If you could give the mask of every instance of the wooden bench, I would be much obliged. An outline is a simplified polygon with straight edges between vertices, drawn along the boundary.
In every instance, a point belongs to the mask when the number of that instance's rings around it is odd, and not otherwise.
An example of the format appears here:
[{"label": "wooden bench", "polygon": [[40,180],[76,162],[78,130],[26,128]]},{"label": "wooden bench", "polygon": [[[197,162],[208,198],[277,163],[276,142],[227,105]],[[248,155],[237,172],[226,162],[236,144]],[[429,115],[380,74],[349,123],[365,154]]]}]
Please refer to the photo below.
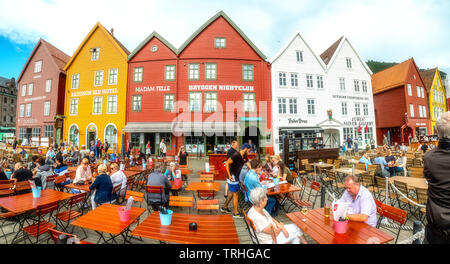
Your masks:
[{"label": "wooden bench", "polygon": [[197,211],[202,210],[219,210],[219,202],[216,198],[215,200],[197,200],[196,207]]}]

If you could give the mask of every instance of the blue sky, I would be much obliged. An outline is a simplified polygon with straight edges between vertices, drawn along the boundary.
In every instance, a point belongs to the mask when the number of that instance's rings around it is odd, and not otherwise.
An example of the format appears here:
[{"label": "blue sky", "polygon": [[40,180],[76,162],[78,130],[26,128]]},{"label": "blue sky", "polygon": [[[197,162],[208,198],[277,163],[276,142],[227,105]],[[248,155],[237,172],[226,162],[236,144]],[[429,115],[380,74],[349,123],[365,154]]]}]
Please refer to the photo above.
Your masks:
[{"label": "blue sky", "polygon": [[346,35],[360,54],[365,60],[395,61],[400,62],[414,56],[419,67],[424,68],[438,67],[450,73],[450,6],[450,1],[446,0],[375,0],[315,0],[257,0],[189,0],[167,0],[163,1],[151,0],[80,0],[76,1],[58,0],[18,0],[12,1],[0,0],[0,10],[8,10],[0,14],[0,76],[17,78],[23,66],[37,41],[42,37],[66,53],[71,56],[86,35],[98,20],[108,29],[114,28],[115,36],[131,51],[153,31],[157,31],[177,48],[199,27],[207,20],[222,9],[245,33],[270,60],[295,32],[299,31],[315,52],[321,53],[342,35]]}]

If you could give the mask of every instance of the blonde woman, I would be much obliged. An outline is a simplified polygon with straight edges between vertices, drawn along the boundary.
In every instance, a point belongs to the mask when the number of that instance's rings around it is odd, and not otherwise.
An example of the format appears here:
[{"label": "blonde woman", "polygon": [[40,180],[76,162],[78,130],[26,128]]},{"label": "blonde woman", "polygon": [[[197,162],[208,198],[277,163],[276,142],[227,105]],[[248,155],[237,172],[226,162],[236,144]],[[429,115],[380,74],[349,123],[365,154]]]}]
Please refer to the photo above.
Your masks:
[{"label": "blonde woman", "polygon": [[407,159],[406,155],[404,151],[401,151],[398,159],[397,160],[398,165],[399,166],[395,167],[395,172],[403,172],[403,174],[406,178],[407,174],[407,170],[406,167]]},{"label": "blonde woman", "polygon": [[108,172],[107,166],[104,164],[100,164],[98,167],[98,175],[95,180],[89,188],[91,191],[95,190],[95,195],[92,195],[92,205],[94,210],[98,205],[100,205],[104,203],[109,203],[112,199],[112,193],[113,185],[110,176],[107,174]]}]

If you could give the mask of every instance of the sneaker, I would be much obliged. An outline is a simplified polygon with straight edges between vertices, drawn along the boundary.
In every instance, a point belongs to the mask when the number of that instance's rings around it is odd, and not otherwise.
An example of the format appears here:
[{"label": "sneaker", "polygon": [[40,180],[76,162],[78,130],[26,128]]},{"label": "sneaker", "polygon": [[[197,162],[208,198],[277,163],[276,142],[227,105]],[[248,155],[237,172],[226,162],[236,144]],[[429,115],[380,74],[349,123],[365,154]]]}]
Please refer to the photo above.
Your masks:
[{"label": "sneaker", "polygon": [[240,213],[235,214],[233,213],[232,217],[235,218],[243,218],[243,215]]},{"label": "sneaker", "polygon": [[231,213],[231,211],[227,208],[222,208],[224,207],[220,208],[220,211],[224,213]]}]

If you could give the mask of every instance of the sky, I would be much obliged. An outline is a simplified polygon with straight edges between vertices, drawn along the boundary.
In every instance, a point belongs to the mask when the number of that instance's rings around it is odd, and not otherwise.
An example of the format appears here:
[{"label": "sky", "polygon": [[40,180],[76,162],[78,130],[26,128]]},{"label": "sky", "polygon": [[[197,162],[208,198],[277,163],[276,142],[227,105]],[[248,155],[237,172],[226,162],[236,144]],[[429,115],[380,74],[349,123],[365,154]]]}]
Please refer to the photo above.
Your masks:
[{"label": "sky", "polygon": [[446,0],[263,0],[81,0],[75,1],[61,0],[0,0],[0,76],[17,78],[36,43],[41,37],[71,56],[94,25],[98,21],[108,29],[114,28],[114,35],[132,52],[151,32],[156,31],[178,49],[188,37],[210,18],[222,10],[231,18],[266,56],[269,60],[282,48],[295,32],[299,32],[317,54],[321,53],[342,36],[346,36],[364,60],[374,60],[390,62],[401,62],[413,57],[420,68],[433,68],[437,66],[442,70],[450,73],[450,1]]}]

